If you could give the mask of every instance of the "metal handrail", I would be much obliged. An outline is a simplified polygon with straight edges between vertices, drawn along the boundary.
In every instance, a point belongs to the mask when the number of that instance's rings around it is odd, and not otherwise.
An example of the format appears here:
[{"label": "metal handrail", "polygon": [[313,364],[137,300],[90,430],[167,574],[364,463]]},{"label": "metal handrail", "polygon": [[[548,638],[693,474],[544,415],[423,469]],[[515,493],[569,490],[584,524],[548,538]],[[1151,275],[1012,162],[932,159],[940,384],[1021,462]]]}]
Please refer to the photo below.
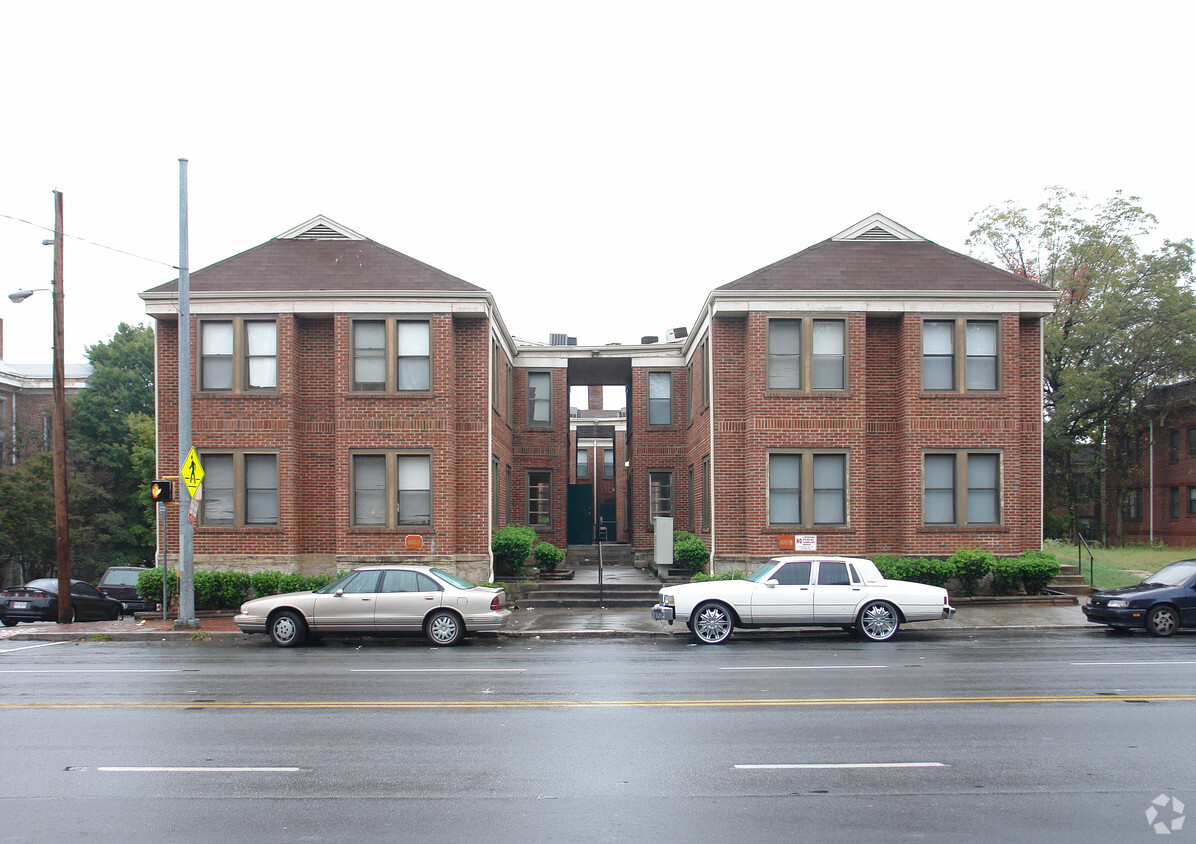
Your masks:
[{"label": "metal handrail", "polygon": [[1094,557],[1091,548],[1085,538],[1077,531],[1077,539],[1078,567],[1082,576],[1082,556],[1085,549],[1088,553],[1090,567],[1089,580],[1089,584],[1092,588],[1096,589],[1094,578]]}]

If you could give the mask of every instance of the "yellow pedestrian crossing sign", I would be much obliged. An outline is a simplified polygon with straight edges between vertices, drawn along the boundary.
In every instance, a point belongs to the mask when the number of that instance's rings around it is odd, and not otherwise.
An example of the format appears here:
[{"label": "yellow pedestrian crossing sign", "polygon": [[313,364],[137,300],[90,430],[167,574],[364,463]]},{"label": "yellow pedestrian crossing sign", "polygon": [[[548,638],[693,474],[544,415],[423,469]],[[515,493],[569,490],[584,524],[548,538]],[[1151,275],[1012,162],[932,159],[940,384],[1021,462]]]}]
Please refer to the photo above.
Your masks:
[{"label": "yellow pedestrian crossing sign", "polygon": [[180,475],[189,492],[193,498],[204,477],[204,470],[194,446],[189,452],[180,470]]}]

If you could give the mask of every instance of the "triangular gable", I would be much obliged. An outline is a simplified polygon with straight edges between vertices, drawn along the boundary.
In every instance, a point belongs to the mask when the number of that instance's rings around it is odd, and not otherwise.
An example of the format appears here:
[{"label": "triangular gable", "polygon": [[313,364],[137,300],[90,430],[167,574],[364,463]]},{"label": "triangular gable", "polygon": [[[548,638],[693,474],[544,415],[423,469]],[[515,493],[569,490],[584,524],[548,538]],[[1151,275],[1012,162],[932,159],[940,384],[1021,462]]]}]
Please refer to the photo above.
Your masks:
[{"label": "triangular gable", "polygon": [[832,241],[895,242],[925,242],[923,238],[880,213],[876,213],[832,237]]},{"label": "triangular gable", "polygon": [[367,240],[364,236],[319,214],[310,220],[280,235],[275,239],[306,240],[318,240],[322,241],[339,240]]}]

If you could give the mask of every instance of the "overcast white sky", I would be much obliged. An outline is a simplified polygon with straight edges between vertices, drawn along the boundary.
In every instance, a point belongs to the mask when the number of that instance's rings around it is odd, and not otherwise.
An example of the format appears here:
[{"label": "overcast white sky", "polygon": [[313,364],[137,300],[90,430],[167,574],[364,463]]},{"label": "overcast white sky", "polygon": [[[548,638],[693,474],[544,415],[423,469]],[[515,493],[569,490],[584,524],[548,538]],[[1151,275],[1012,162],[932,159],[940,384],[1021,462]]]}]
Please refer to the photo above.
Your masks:
[{"label": "overcast white sky", "polygon": [[85,345],[109,339],[120,321],[147,321],[138,293],[178,275],[178,158],[189,158],[191,269],[197,269],[257,245],[318,214],[493,292],[509,329],[518,337],[546,342],[549,332],[568,332],[583,345],[622,342],[692,324],[709,290],[820,241],[878,210],[944,247],[963,251],[972,213],[1010,198],[1032,206],[1053,183],[1102,199],[1118,189],[1139,196],[1171,239],[1196,235],[1191,164],[1194,2],[813,3],[791,2],[279,2],[117,2],[4,3],[0,36],[4,128],[0,137],[0,306],[6,361],[37,364],[51,360],[50,298],[44,293],[15,306],[5,294],[22,287],[48,287],[52,272],[50,233],[10,218],[53,228],[53,189],[64,191],[66,233],[151,259],[134,258],[68,238],[65,269],[67,361],[83,362]]}]

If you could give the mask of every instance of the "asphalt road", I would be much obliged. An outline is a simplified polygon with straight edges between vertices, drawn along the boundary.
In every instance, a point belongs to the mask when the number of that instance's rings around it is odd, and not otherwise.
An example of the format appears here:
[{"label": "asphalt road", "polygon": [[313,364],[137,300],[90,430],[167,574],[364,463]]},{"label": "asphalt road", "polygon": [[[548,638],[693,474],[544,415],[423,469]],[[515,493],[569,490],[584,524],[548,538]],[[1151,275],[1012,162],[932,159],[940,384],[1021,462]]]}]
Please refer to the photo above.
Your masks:
[{"label": "asphalt road", "polygon": [[823,840],[1158,841],[1146,811],[1177,840],[1196,837],[1196,826],[1173,828],[1185,812],[1196,812],[1196,634],[1163,640],[1093,631],[935,635],[906,631],[890,643],[870,644],[830,631],[771,638],[733,638],[721,647],[696,646],[690,637],[606,641],[479,639],[456,648],[432,649],[422,640],[335,640],[299,650],[276,650],[261,637],[235,642],[5,642],[0,648],[0,714],[4,747],[0,783],[0,841],[98,840],[169,841],[420,840],[472,841]]}]

